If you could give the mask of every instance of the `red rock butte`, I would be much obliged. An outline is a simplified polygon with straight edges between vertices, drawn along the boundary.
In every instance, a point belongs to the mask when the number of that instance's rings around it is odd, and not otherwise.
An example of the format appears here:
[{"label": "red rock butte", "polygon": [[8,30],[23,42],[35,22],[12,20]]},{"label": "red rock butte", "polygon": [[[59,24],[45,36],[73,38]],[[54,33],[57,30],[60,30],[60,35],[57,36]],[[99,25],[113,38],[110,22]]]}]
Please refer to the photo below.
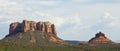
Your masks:
[{"label": "red rock butte", "polygon": [[34,31],[38,30],[38,31],[51,33],[56,35],[57,34],[56,30],[55,25],[50,23],[51,22],[46,21],[48,22],[43,22],[39,21],[41,22],[37,22],[24,20],[23,21],[22,23],[17,22],[13,23],[10,24],[9,33],[9,35],[15,34],[21,32]]},{"label": "red rock butte", "polygon": [[97,44],[109,43],[112,44],[110,43],[114,44],[116,42],[112,42],[109,38],[106,37],[104,33],[100,32],[96,34],[94,38],[93,36],[92,40],[91,38],[88,43]]}]

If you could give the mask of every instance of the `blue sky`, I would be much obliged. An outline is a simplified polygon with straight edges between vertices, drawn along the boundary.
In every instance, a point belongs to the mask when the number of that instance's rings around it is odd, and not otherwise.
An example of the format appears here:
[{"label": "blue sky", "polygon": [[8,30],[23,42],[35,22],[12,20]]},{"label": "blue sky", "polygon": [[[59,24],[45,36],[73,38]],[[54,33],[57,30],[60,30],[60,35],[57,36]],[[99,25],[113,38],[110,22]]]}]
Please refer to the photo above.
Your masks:
[{"label": "blue sky", "polygon": [[55,24],[57,28],[58,36],[63,39],[66,40],[74,40],[87,41],[93,37],[94,37],[97,32],[102,31],[106,36],[114,41],[118,41],[120,37],[120,32],[119,34],[120,28],[120,9],[120,0],[0,0],[0,39],[1,39],[6,35],[9,33],[9,24],[13,22],[19,21],[20,22],[25,19],[29,20],[38,21],[49,21]]}]

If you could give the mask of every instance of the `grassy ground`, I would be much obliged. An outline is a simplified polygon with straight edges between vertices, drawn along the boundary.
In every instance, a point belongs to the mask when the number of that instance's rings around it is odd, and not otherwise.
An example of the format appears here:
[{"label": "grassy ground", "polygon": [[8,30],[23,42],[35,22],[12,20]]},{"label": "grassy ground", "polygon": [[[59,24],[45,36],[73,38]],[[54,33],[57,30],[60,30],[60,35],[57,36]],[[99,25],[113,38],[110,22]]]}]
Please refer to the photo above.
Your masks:
[{"label": "grassy ground", "polygon": [[90,46],[76,45],[66,45],[62,46],[64,45],[60,46],[45,46],[31,45],[26,46],[22,45],[15,44],[3,43],[5,44],[0,44],[0,51],[120,51],[120,45],[102,45],[94,46]]}]

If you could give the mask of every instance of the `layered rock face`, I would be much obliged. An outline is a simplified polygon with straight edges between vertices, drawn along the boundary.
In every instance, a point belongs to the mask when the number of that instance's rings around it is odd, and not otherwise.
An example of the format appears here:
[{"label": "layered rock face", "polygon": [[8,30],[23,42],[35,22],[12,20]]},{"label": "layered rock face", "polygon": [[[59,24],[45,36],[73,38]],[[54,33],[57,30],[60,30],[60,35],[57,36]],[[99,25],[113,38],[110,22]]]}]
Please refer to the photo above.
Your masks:
[{"label": "layered rock face", "polygon": [[[35,43],[40,43],[45,45],[45,43],[49,43],[62,44],[68,44],[66,42],[58,37],[57,36],[56,28],[54,24],[52,24],[49,22],[43,22],[39,21],[41,22],[37,22],[24,20],[23,19],[22,23],[17,22],[13,23],[10,24],[9,33],[5,38],[5,40],[4,38],[5,42],[9,42],[7,41],[14,43],[18,43],[25,44],[22,42],[27,42],[31,44],[32,42],[32,44]],[[15,36],[13,35],[18,34]]]},{"label": "layered rock face", "polygon": [[9,34],[13,34],[16,33],[21,32],[21,24],[18,22],[14,22],[16,23],[11,23],[10,26],[9,30]]},{"label": "layered rock face", "polygon": [[100,32],[98,33],[97,33],[95,37],[91,39],[90,39],[88,43],[96,44],[109,43],[113,43],[111,40],[106,37],[104,33]]},{"label": "layered rock face", "polygon": [[55,25],[50,23],[51,22],[37,22],[37,23],[33,21],[22,20],[24,21],[21,23],[17,22],[13,23],[10,24],[9,33],[9,35],[14,34],[21,32],[34,31],[38,30],[38,31],[51,33],[56,35],[57,34],[56,31]]}]

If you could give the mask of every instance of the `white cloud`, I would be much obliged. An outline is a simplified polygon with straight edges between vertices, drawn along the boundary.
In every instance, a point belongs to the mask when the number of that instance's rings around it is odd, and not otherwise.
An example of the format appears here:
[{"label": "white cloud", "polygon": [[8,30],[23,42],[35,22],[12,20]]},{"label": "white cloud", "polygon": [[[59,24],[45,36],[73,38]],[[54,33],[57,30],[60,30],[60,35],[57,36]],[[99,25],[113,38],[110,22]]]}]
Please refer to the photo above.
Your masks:
[{"label": "white cloud", "polygon": [[111,28],[120,28],[119,25],[120,25],[119,21],[120,23],[119,17],[116,17],[111,14],[112,13],[106,12],[104,16],[103,17],[104,20],[109,21],[107,24],[108,27]]},{"label": "white cloud", "polygon": [[0,7],[1,6],[5,7],[4,6],[16,5],[16,2],[12,2],[6,1],[1,1],[0,3]]},{"label": "white cloud", "polygon": [[[33,0],[15,0],[10,1],[10,0],[7,1],[1,0],[0,5],[0,25],[7,24],[7,25],[11,23],[12,22],[18,21],[20,22],[24,19],[30,20],[41,21],[49,21],[55,24],[56,24],[58,31],[61,34],[58,34],[61,38],[66,39],[88,40],[89,38],[93,37],[96,32],[101,30],[107,32],[111,32],[115,34],[119,34],[118,33],[120,22],[119,20],[120,14],[119,15],[120,9],[119,5],[120,7],[120,4],[118,3],[110,4],[106,4],[96,3],[83,5],[78,2],[90,2],[94,0],[74,0],[67,2],[62,1],[58,0],[47,1]],[[113,39],[116,39],[115,36],[114,37],[112,33],[110,36],[112,37],[113,36]],[[71,35],[73,36],[68,36]],[[74,37],[73,35],[74,33]],[[76,3],[77,2],[79,3]],[[112,32],[113,31],[115,32]]]},{"label": "white cloud", "polygon": [[57,5],[61,2],[59,1],[27,1],[29,2],[25,2],[25,4],[37,4],[47,6],[49,6]]},{"label": "white cloud", "polygon": [[83,2],[89,2],[93,0],[71,0],[71,1],[83,3],[81,2],[85,3]]},{"label": "white cloud", "polygon": [[[31,15],[32,17],[28,19],[31,19],[36,20],[49,21],[55,23],[58,27],[64,24],[65,22],[64,23],[65,20],[61,17],[59,17],[45,13],[36,12]],[[34,19],[33,18],[34,16]]]}]

